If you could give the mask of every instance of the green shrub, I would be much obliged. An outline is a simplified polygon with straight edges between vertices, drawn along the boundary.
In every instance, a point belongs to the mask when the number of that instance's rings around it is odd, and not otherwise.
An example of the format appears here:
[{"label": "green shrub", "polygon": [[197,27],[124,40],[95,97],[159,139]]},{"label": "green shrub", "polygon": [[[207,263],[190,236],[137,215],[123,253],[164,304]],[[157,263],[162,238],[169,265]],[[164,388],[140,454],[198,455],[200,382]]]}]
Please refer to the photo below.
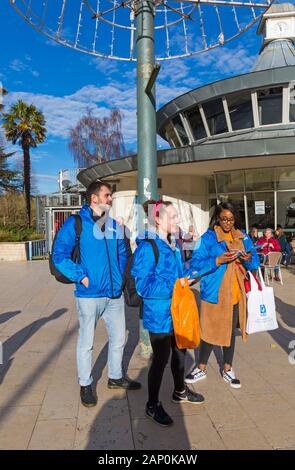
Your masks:
[{"label": "green shrub", "polygon": [[25,241],[43,239],[45,234],[40,234],[36,232],[33,228],[29,228],[24,226],[0,226],[0,242],[20,242]]}]

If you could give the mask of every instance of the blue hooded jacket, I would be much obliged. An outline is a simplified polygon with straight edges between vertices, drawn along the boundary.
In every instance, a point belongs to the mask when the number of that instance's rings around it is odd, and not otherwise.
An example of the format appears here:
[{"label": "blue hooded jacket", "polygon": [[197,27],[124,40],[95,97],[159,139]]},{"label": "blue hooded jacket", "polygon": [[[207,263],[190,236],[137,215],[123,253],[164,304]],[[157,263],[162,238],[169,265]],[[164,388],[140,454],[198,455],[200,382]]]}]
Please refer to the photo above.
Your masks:
[{"label": "blue hooded jacket", "polygon": [[[191,258],[189,273],[191,277],[201,277],[200,288],[201,299],[208,302],[216,304],[218,303],[218,295],[223,277],[227,268],[227,264],[216,265],[216,258],[228,250],[225,241],[218,241],[215,230],[209,229],[207,231],[197,242]],[[250,237],[243,231],[238,230],[246,251],[249,252],[252,250],[252,256],[249,262],[242,262],[246,270],[252,271],[259,268],[260,262],[256,250]]]},{"label": "blue hooded jacket", "polygon": [[156,233],[150,234],[146,233],[146,238],[154,238],[158,249],[159,255],[158,263],[156,264],[155,256],[151,244],[143,238],[136,238],[137,246],[134,255],[131,273],[135,277],[136,288],[139,296],[143,297],[143,324],[145,329],[153,333],[170,333],[173,329],[172,318],[170,309],[174,285],[177,278],[183,277],[183,266],[180,251],[177,245],[175,249],[169,246],[167,242],[162,239]]},{"label": "blue hooded jacket", "polygon": [[[94,222],[91,214],[91,210],[88,205],[84,205],[79,212],[82,220],[82,231],[80,241],[81,264],[74,263],[71,259],[71,254],[75,246],[75,221],[74,217],[69,217],[58,232],[54,245],[53,254],[53,263],[60,272],[71,280],[76,283],[75,297],[98,298],[104,297],[111,298],[117,298],[121,296],[122,292],[122,279],[127,259],[127,254],[123,228],[117,224],[114,219],[107,217],[104,232],[100,229],[99,224]],[[81,284],[81,280],[86,276],[90,279],[88,288]]]}]

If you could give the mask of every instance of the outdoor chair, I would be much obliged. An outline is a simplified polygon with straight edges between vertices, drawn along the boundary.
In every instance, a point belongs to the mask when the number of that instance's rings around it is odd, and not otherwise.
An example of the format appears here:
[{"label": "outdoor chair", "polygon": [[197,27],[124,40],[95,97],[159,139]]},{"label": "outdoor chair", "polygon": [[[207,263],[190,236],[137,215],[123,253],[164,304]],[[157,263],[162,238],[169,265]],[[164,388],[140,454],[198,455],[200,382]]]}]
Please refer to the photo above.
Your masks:
[{"label": "outdoor chair", "polygon": [[275,276],[275,269],[277,272],[282,286],[283,284],[281,268],[282,253],[280,252],[269,252],[269,253],[265,255],[261,264],[261,267],[264,272],[264,279],[266,284],[269,285],[269,280]]}]

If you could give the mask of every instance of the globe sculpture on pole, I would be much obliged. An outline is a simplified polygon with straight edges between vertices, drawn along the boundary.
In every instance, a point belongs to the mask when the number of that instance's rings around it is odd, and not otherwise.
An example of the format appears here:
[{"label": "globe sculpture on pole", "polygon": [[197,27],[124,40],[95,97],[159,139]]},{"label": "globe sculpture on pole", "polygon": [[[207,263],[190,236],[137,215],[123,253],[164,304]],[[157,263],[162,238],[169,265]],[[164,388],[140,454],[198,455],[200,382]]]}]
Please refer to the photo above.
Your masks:
[{"label": "globe sculpture on pole", "polygon": [[184,57],[197,54],[225,44],[250,28],[271,4],[271,0],[186,0],[152,1],[130,0],[123,1],[115,0],[10,0],[11,4],[21,16],[39,31],[61,44],[91,55],[112,59],[130,61],[136,61],[136,25],[140,4],[148,3],[153,12],[153,19],[155,35],[155,56],[158,61]]}]

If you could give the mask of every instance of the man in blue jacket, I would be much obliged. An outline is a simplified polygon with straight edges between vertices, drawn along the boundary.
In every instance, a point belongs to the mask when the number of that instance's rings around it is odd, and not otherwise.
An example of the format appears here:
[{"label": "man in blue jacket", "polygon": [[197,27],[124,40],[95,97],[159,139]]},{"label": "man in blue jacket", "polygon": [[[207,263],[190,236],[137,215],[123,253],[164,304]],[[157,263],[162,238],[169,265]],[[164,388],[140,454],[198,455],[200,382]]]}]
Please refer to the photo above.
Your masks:
[{"label": "man in blue jacket", "polygon": [[60,272],[76,284],[75,296],[80,326],[77,347],[77,362],[81,401],[83,405],[88,407],[96,405],[97,399],[92,386],[93,379],[91,375],[93,342],[96,324],[99,318],[103,318],[107,329],[109,339],[108,360],[108,388],[138,389],[141,385],[124,377],[122,369],[122,360],[125,342],[125,310],[124,299],[122,295],[122,280],[127,258],[129,254],[122,228],[108,214],[112,201],[111,187],[106,182],[93,182],[87,189],[87,204],[82,207],[79,213],[82,221],[82,230],[80,238],[80,246],[81,264],[74,263],[70,258],[75,245],[75,222],[74,217],[68,218],[58,233],[54,244],[53,257],[53,263]]}]

